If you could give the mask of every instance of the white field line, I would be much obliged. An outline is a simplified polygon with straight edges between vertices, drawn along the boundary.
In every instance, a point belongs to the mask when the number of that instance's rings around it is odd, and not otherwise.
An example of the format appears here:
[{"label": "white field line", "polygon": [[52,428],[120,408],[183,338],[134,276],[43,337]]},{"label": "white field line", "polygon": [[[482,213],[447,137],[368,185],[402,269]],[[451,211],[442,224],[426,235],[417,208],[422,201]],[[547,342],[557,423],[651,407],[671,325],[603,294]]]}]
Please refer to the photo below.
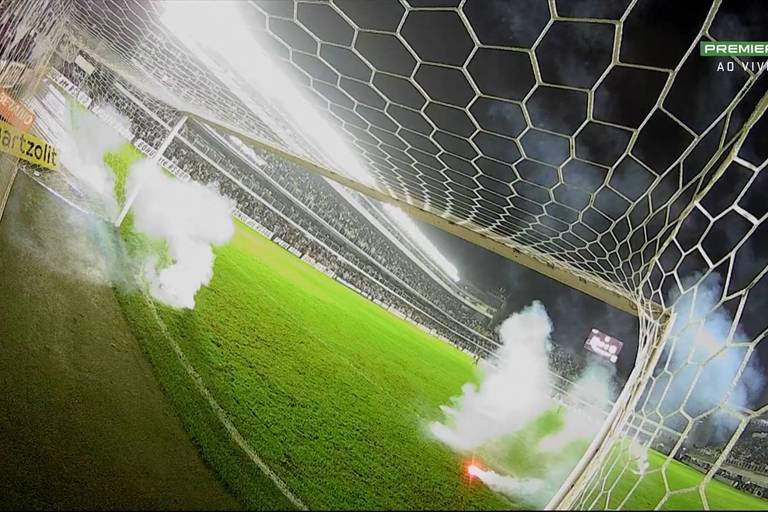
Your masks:
[{"label": "white field line", "polygon": [[[310,510],[296,495],[294,495],[283,480],[276,474],[269,467],[243,437],[207,388],[202,379],[189,361],[176,341],[168,332],[153,303],[145,294],[144,298],[164,336],[167,340],[176,354],[185,370],[194,382],[197,389],[206,400],[219,420],[228,432],[233,441],[241,448],[252,462],[264,473],[293,505],[300,510]],[[32,177],[34,181],[50,193],[71,207],[90,216],[91,213],[85,210],[63,196],[41,181]]]},{"label": "white field line", "polygon": [[269,467],[243,437],[234,425],[224,410],[218,403],[207,388],[200,376],[191,364],[177,342],[168,332],[151,299],[144,295],[145,300],[157,322],[164,336],[169,342],[185,370],[194,382],[197,389],[206,400],[219,420],[226,429],[232,439],[245,453],[248,457],[274,484],[292,504],[301,510],[309,510],[307,506],[295,495],[291,491],[283,480],[276,474]]}]

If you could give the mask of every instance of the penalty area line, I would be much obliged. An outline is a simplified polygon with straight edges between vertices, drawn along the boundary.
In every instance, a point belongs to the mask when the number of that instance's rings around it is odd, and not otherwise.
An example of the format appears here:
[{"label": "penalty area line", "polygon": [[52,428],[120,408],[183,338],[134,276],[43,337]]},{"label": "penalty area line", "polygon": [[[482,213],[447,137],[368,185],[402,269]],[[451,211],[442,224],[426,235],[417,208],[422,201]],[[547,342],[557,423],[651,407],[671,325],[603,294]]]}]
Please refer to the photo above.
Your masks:
[{"label": "penalty area line", "polygon": [[168,332],[151,299],[144,294],[145,300],[160,328],[164,336],[169,342],[185,370],[195,384],[196,388],[206,400],[216,416],[228,432],[231,438],[243,451],[248,457],[273,483],[294,506],[301,510],[309,510],[307,506],[290,490],[285,482],[265,463],[248,443],[238,430],[205,385],[201,377],[191,364],[177,342]]}]

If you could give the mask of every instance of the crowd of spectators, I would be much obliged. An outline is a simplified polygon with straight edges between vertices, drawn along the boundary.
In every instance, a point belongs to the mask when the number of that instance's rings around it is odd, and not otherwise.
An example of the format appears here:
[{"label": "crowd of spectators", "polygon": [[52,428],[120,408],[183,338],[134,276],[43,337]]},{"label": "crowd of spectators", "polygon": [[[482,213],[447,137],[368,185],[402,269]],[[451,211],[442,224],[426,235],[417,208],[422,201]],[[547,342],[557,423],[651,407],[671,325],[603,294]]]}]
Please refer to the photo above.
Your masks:
[{"label": "crowd of spectators", "polygon": [[138,88],[133,86],[130,82],[125,81],[120,83],[121,87],[126,90],[132,95],[140,100],[142,104],[156,116],[160,119],[162,124],[169,129],[177,122],[180,116],[177,110],[156,99]]},{"label": "crowd of spectators", "polygon": [[[225,152],[222,146],[200,131],[187,129],[179,139],[173,141],[165,155],[196,180],[205,183],[217,183],[221,192],[235,201],[239,209],[300,251],[360,290],[371,298],[397,310],[407,317],[437,333],[469,351],[490,353],[494,343],[440,308],[440,303],[415,293],[405,281],[388,272],[382,263],[372,259],[365,252],[370,246],[362,248],[348,239],[340,231],[331,229],[335,224],[325,224],[305,208],[317,213],[317,203],[298,202],[287,195],[285,191],[249,168],[232,155]],[[196,151],[201,151],[209,160],[237,180],[239,184],[219,172]]]},{"label": "crowd of spectators", "polygon": [[[486,330],[487,318],[451,294],[415,263],[320,177],[264,152],[240,151],[224,139],[193,121],[188,121],[179,135],[171,142],[164,155],[197,181],[217,184],[221,192],[233,200],[239,210],[265,227],[316,264],[353,286],[366,296],[410,319],[467,351],[487,357],[495,347],[494,335]],[[130,120],[132,133],[154,148],[159,147],[178,118],[178,112],[121,80],[111,71],[99,65],[91,76],[86,76],[78,66],[67,66],[62,60],[60,72],[91,96],[95,105],[111,105],[122,115]],[[555,356],[551,360],[557,371],[573,377],[574,367],[565,357]]]},{"label": "crowd of spectators", "polygon": [[157,148],[163,141],[170,129],[151,117],[135,102],[115,86],[106,84],[115,84],[116,78],[113,73],[104,67],[97,67],[93,74],[86,77],[80,85],[81,89],[88,94],[96,105],[105,106],[110,105],[117,109],[130,123],[130,130],[136,138],[143,140],[151,146]]},{"label": "crowd of spectators", "polygon": [[20,62],[25,64],[29,63],[38,36],[35,28],[27,28],[26,32],[19,37],[18,30],[22,28],[21,17],[13,14],[7,14],[5,15],[0,15],[0,60]]},{"label": "crowd of spectators", "polygon": [[[423,254],[415,243],[405,235],[404,231],[396,227],[391,219],[389,219],[382,208],[377,206],[365,195],[356,191],[348,190],[347,192],[352,196],[358,206],[367,212],[367,214],[379,220],[388,231],[390,235],[398,241],[403,246],[409,248],[416,257],[420,259],[421,263],[431,269],[433,273],[438,275],[443,274],[443,279],[450,280],[449,276],[445,275],[445,271]],[[477,304],[481,302],[478,298],[467,291],[465,287],[458,283],[454,283],[453,290],[470,303]],[[487,308],[488,304],[481,304]]]},{"label": "crowd of spectators", "polygon": [[571,382],[576,381],[583,372],[585,367],[584,360],[576,357],[568,350],[560,348],[556,345],[551,345],[548,354],[550,367],[556,369],[557,374]]},{"label": "crowd of spectators", "polygon": [[[371,259],[406,283],[424,297],[428,297],[435,305],[463,324],[487,336],[492,334],[486,330],[488,319],[481,313],[470,307],[447,291],[430,276],[346,200],[342,197],[320,176],[304,169],[297,165],[266,152],[251,148],[251,152],[242,153],[246,158],[253,154],[258,160],[251,161],[274,180],[293,197],[329,224],[347,240],[351,242]],[[201,144],[200,147],[211,149],[211,145]],[[266,165],[259,165],[261,160]]]},{"label": "crowd of spectators", "polygon": [[728,463],[732,464],[743,469],[766,475],[768,475],[768,432],[753,432],[744,435],[736,443],[729,454]]},{"label": "crowd of spectators", "polygon": [[271,128],[242,101],[232,90],[228,82],[233,80],[216,74],[189,55],[185,48],[179,45],[163,31],[147,31],[143,36],[147,39],[135,48],[136,54],[129,56],[132,61],[141,62],[143,71],[153,79],[161,83],[164,89],[169,91],[191,110],[198,110],[233,125],[239,126],[250,133],[256,133],[267,140],[276,142],[278,138]]},{"label": "crowd of spectators", "polygon": [[[91,100],[93,105],[101,107],[112,107],[125,118],[126,126],[135,137],[142,140],[154,148],[159,147],[170,130],[169,124],[173,123],[178,114],[168,107],[158,108],[152,111],[165,122],[159,122],[151,117],[145,110],[117,87],[118,79],[112,71],[98,64],[89,76],[80,66],[54,55],[55,68]],[[131,92],[146,104],[163,105],[136,89],[120,82],[120,87]]]}]

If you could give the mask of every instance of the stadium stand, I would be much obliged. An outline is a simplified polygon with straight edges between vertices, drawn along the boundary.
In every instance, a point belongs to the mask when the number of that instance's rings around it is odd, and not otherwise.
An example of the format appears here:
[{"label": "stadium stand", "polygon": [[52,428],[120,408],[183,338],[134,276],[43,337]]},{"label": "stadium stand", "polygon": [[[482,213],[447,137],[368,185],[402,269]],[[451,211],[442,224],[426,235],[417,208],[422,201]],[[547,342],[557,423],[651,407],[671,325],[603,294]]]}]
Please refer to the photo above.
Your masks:
[{"label": "stadium stand", "polygon": [[[398,245],[371,222],[323,178],[288,162],[244,144],[236,138],[223,136],[193,120],[188,120],[165,151],[166,165],[178,175],[216,186],[235,203],[242,219],[253,219],[272,239],[372,300],[468,352],[487,357],[496,346],[495,335],[487,329],[489,315],[472,303],[483,303],[471,294],[425,270],[425,262],[416,263],[417,256],[400,248],[409,243],[406,236],[393,229],[387,233],[398,240]],[[135,145],[152,156],[183,114],[123,81],[108,68],[98,63],[90,76],[86,76],[79,67],[71,64],[57,52],[53,60],[54,67],[92,100],[92,106],[113,107],[128,120]],[[550,352],[550,363],[554,374],[563,379],[561,387],[577,377],[582,368],[574,354],[554,347]],[[97,61],[80,49],[81,56],[92,62]],[[370,210],[374,205],[368,204],[370,215],[381,214]],[[493,308],[484,304],[486,311]]]}]

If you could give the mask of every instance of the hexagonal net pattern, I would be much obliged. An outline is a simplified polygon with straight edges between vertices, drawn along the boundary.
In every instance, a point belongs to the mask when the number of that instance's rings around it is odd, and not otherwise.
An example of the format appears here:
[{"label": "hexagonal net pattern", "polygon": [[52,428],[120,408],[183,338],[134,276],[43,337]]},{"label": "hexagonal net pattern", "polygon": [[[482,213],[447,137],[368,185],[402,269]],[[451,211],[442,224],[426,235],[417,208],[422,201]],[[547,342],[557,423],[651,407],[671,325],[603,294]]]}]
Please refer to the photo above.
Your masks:
[{"label": "hexagonal net pattern", "polygon": [[[764,66],[750,59],[702,59],[697,50],[700,41],[760,39],[761,6],[715,1],[673,6],[660,0],[585,1],[339,0],[241,3],[242,15],[281,71],[291,77],[359,155],[378,190],[629,299],[636,305],[641,324],[637,365],[610,423],[552,506],[622,508],[641,494],[647,506],[674,506],[677,500],[697,500],[703,507],[718,506],[715,479],[754,463],[745,456],[753,430],[766,410],[760,357],[766,360],[764,307],[768,239],[765,200],[768,125]],[[329,167],[332,159],[308,139],[266,95],[231,73],[215,69],[216,56],[194,54],[159,21],[159,3],[100,0],[73,6],[67,34],[152,101],[240,130],[251,137]],[[688,486],[679,483],[680,461],[706,475]]]},{"label": "hexagonal net pattern", "polygon": [[60,38],[62,27],[55,22],[68,10],[68,0],[6,0],[0,8],[0,90],[4,90],[17,100],[22,101],[28,98],[44,75],[54,42]]}]

